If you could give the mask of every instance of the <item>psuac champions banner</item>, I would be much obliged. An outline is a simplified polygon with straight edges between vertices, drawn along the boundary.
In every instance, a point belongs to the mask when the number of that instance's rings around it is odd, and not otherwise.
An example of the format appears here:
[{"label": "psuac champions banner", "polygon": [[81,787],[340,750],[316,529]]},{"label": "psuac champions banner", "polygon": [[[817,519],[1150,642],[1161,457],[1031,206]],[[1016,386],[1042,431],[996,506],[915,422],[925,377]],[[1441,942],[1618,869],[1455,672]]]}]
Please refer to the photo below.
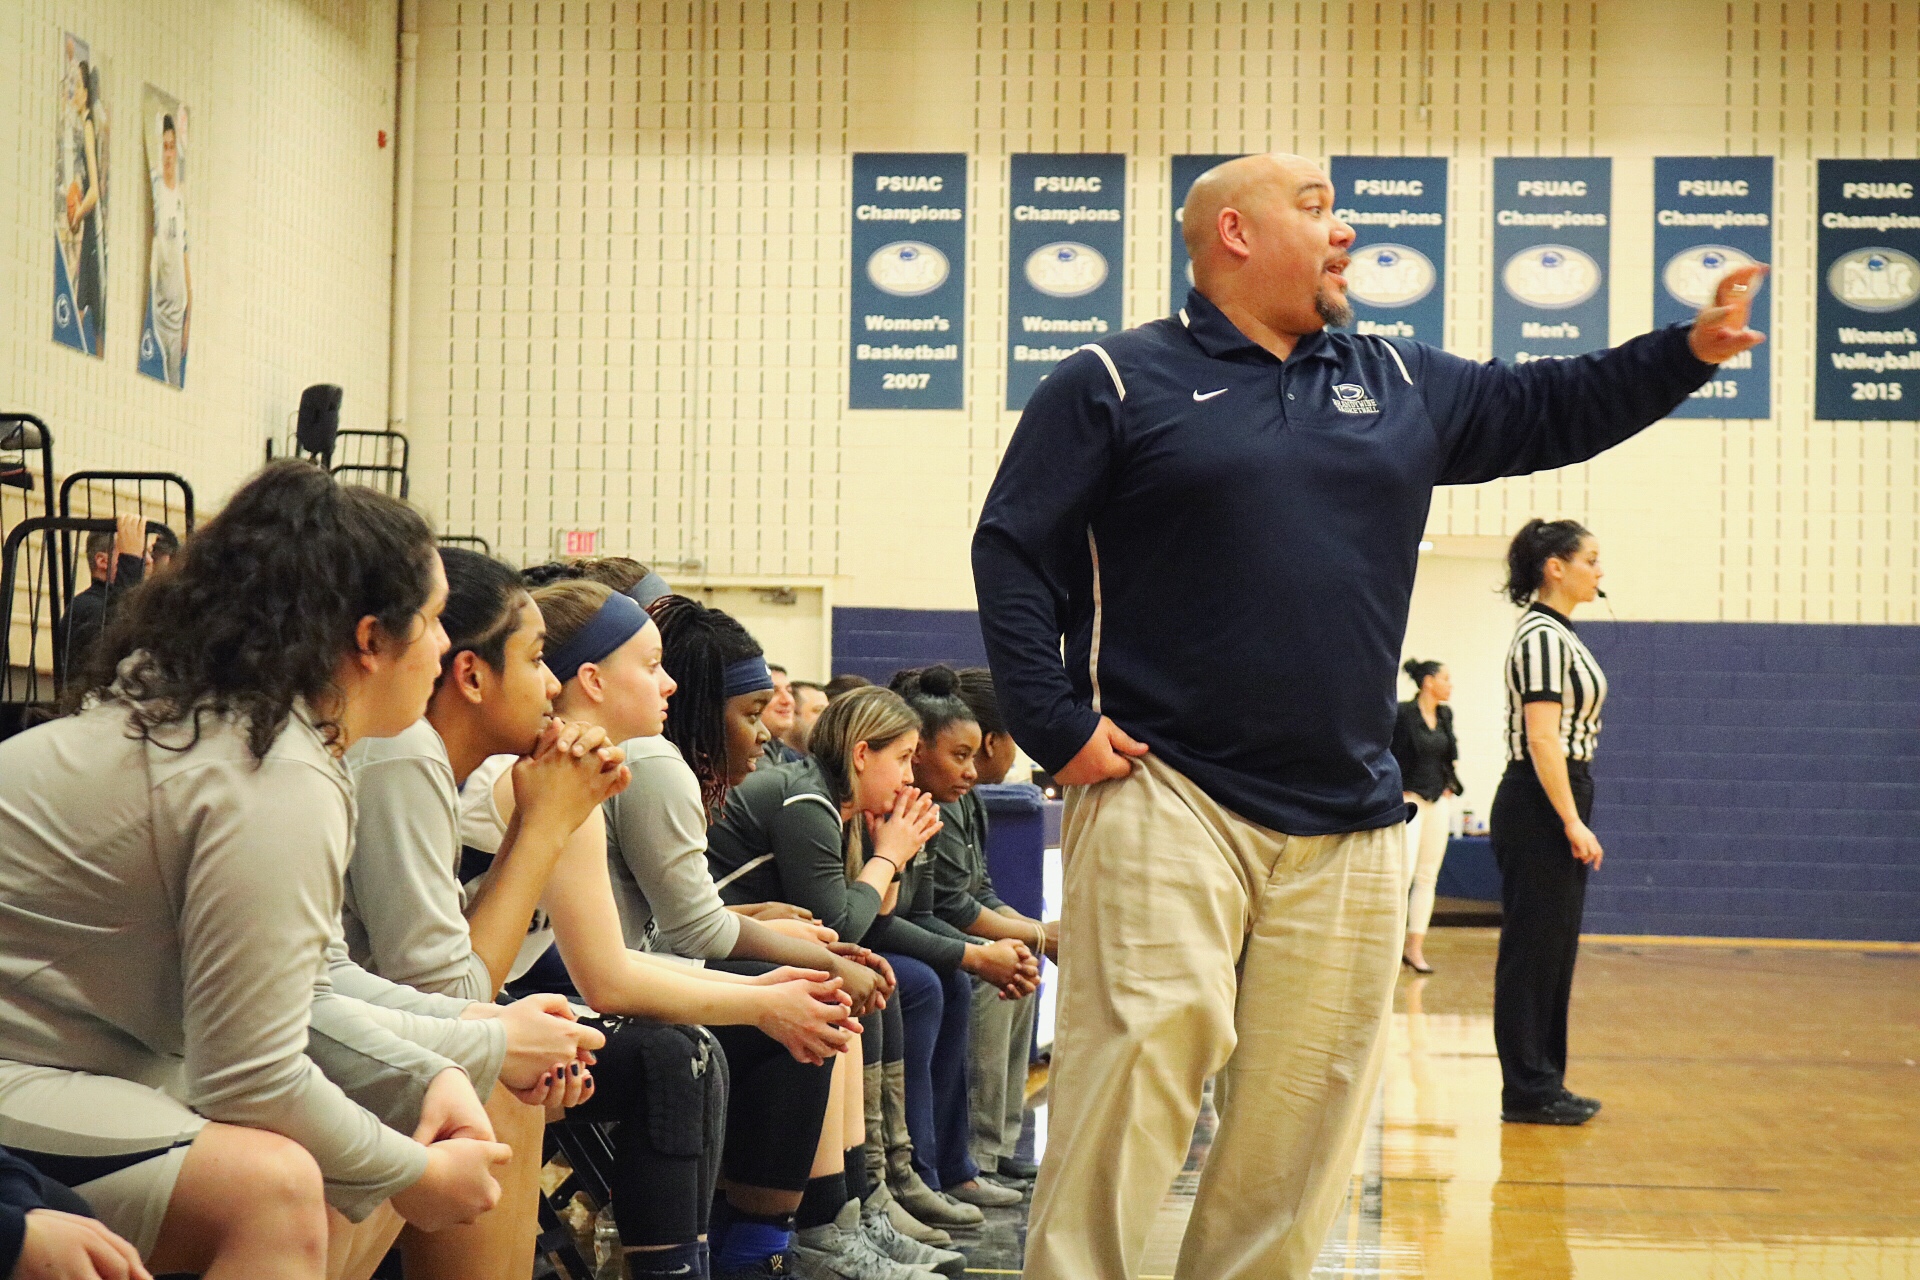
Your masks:
[{"label": "psuac champions banner", "polygon": [[1611,160],[1605,158],[1498,158],[1494,159],[1493,357],[1518,364],[1533,360],[1578,355],[1609,346],[1608,310],[1609,304]]},{"label": "psuac champions banner", "polygon": [[[1654,324],[1659,327],[1692,320],[1699,309],[1713,302],[1721,276],[1735,267],[1773,260],[1773,157],[1734,157],[1656,157],[1654,163]],[[1675,418],[1762,419],[1770,418],[1770,343],[1765,343],[1722,364],[1714,377],[1668,415]],[[1771,337],[1770,293],[1764,279],[1752,305],[1749,326]]]},{"label": "psuac champions banner", "polygon": [[964,405],[966,195],[967,158],[961,153],[857,153],[853,158],[849,405],[853,409],[961,409]]},{"label": "psuac champions banner", "polygon": [[1444,346],[1444,292],[1446,252],[1447,160],[1442,157],[1333,156],[1329,172],[1335,188],[1335,216],[1353,226],[1357,235],[1346,274],[1349,300],[1355,312],[1355,332],[1416,339],[1437,347]]},{"label": "psuac champions banner", "polygon": [[1920,420],[1920,160],[1827,160],[1818,167],[1818,264],[1815,417],[1826,420]]},{"label": "psuac champions banner", "polygon": [[1011,156],[1007,386],[1006,409],[1018,411],[1055,365],[1079,347],[1121,329],[1126,157],[1118,154],[1016,154]]}]

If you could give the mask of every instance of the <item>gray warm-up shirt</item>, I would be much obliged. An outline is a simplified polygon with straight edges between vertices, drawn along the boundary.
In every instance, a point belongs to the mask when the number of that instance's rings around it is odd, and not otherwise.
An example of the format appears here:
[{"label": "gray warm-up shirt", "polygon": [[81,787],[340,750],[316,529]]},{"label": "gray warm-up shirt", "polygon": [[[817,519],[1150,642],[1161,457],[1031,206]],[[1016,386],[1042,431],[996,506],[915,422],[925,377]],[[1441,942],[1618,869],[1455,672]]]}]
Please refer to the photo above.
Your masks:
[{"label": "gray warm-up shirt", "polygon": [[[510,822],[495,802],[494,789],[499,780],[521,757],[503,754],[489,757],[468,778],[458,793],[458,836],[469,873],[476,861],[486,868],[463,881],[463,903],[478,894],[491,874],[492,855],[496,855],[504,844]],[[554,931],[545,909],[536,911],[530,922],[528,932],[510,969],[509,982],[522,977],[555,943]],[[465,859],[470,852],[481,856],[477,859]]]},{"label": "gray warm-up shirt", "polygon": [[352,961],[337,927],[327,946],[327,973],[316,985],[307,1053],[350,1098],[405,1135],[415,1131],[428,1086],[441,1071],[456,1065],[468,1075],[479,1098],[488,1096],[504,1063],[507,1046],[504,1028],[497,1020],[459,1020],[471,1002],[429,994],[387,981]]},{"label": "gray warm-up shirt", "polygon": [[933,887],[933,912],[959,931],[971,928],[983,911],[998,911],[1005,905],[993,886],[985,853],[989,822],[984,802],[971,790],[963,798],[939,805],[942,827],[915,861],[929,863]]},{"label": "gray warm-up shirt", "polygon": [[723,959],[731,955],[740,934],[740,917],[726,907],[710,873],[707,858],[707,822],[699,781],[676,746],[663,736],[632,739],[622,744],[634,779],[625,791],[604,804],[610,875],[628,947],[699,959]]},{"label": "gray warm-up shirt", "polygon": [[190,727],[164,731],[165,747],[130,736],[124,706],[108,703],[0,742],[0,1059],[125,1078],[165,1092],[213,1120],[275,1131],[305,1146],[326,1176],[330,1201],[352,1218],[414,1183],[425,1169],[427,1151],[351,1100],[308,1055],[309,1038],[334,1039],[346,1049],[413,1016],[361,1005],[332,990],[327,948],[337,929],[353,818],[349,777],[310,724],[296,714],[262,761],[251,758],[243,725],[206,716],[195,744]]},{"label": "gray warm-up shirt", "polygon": [[458,791],[443,739],[424,718],[397,737],[357,741],[346,754],[357,800],[354,851],[345,876],[343,923],[346,947],[355,962],[392,982],[464,1001],[492,1000],[492,980],[484,960],[473,952],[458,874],[461,848]]}]

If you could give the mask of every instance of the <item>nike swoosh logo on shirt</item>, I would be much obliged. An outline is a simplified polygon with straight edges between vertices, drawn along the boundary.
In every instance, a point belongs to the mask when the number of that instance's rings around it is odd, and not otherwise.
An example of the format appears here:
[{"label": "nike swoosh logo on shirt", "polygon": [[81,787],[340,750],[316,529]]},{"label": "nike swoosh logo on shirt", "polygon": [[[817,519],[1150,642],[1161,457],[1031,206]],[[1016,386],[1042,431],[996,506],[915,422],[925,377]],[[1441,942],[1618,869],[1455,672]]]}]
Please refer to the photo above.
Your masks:
[{"label": "nike swoosh logo on shirt", "polygon": [[1204,394],[1196,390],[1192,394],[1194,402],[1204,402],[1220,395],[1225,394],[1228,388],[1222,388]]}]

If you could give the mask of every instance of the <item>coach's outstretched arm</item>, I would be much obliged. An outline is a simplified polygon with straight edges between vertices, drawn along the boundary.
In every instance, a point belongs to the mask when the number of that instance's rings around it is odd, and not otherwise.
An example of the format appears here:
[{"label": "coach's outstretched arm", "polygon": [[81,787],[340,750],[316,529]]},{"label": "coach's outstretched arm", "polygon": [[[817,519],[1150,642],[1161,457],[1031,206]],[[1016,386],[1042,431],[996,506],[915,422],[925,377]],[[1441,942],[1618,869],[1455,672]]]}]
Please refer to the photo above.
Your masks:
[{"label": "coach's outstretched arm", "polygon": [[1691,326],[1677,325],[1637,337],[1616,348],[1571,359],[1538,361],[1514,368],[1498,362],[1478,364],[1412,343],[1394,343],[1407,362],[1441,440],[1442,462],[1439,484],[1467,484],[1564,466],[1589,459],[1658,421],[1713,375],[1714,367],[1762,342],[1765,336],[1747,327],[1752,299],[1768,268],[1756,264],[1729,272],[1720,283],[1714,304],[1702,309]]}]

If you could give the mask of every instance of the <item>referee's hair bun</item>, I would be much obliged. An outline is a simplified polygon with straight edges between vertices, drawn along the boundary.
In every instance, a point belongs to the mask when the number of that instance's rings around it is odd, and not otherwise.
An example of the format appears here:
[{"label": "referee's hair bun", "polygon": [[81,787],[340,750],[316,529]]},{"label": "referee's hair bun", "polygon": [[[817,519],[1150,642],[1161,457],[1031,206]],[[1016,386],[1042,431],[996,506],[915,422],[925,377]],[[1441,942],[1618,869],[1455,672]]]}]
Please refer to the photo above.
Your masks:
[{"label": "referee's hair bun", "polygon": [[918,692],[935,697],[945,697],[957,694],[959,687],[958,673],[946,665],[935,665],[922,669],[917,676]]}]

